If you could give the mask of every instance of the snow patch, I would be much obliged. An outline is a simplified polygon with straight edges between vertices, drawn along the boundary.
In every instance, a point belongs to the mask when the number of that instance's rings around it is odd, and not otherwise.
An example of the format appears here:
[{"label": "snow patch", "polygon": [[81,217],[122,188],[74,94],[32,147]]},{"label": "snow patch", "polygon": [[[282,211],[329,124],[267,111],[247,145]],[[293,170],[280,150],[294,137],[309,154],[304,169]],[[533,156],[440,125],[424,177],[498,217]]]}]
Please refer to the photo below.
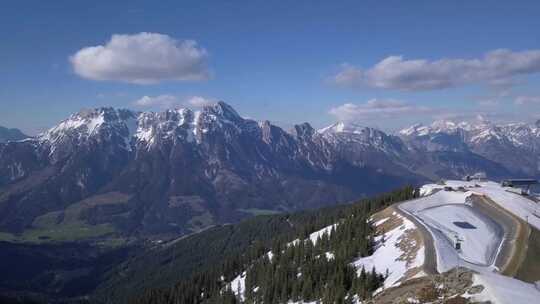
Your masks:
[{"label": "snow patch", "polygon": [[[473,193],[481,195],[485,195],[493,200],[500,206],[528,223],[538,229],[540,229],[540,205],[535,202],[528,197],[507,191],[508,188],[502,186],[498,183],[490,181],[473,181],[471,182],[455,180],[449,180],[445,182],[446,185],[454,188],[463,187]],[[446,186],[431,184],[426,186],[436,189],[442,189]],[[479,188],[475,186],[479,184]]]},{"label": "snow patch", "polygon": [[377,272],[385,274],[388,269],[388,276],[383,284],[385,288],[399,285],[401,280],[405,277],[407,270],[422,266],[424,262],[424,246],[419,248],[414,259],[410,260],[403,259],[404,251],[400,248],[400,244],[406,237],[406,233],[417,228],[412,222],[395,212],[392,216],[402,221],[401,225],[385,233],[383,242],[381,235],[376,238],[377,244],[373,255],[357,259],[353,264],[357,269],[359,275],[363,266],[367,273],[374,267]]},{"label": "snow patch", "polygon": [[244,293],[245,295],[245,281],[247,273],[245,271],[239,275],[232,280],[230,284],[231,291],[239,298],[243,301],[245,300]]},{"label": "snow patch", "polygon": [[540,296],[540,291],[534,285],[520,281],[516,279],[492,273],[473,274],[473,285],[480,285],[484,286],[484,290],[479,294],[470,296],[475,301],[491,301],[492,303],[505,304],[525,304],[538,303]]},{"label": "snow patch", "polygon": [[425,222],[436,229],[449,240],[453,241],[458,237],[462,242],[462,248],[459,255],[462,259],[471,263],[488,266],[493,264],[500,245],[502,241],[502,235],[493,221],[490,221],[481,216],[470,207],[465,205],[446,205],[438,207],[429,208],[422,211],[417,215]]}]

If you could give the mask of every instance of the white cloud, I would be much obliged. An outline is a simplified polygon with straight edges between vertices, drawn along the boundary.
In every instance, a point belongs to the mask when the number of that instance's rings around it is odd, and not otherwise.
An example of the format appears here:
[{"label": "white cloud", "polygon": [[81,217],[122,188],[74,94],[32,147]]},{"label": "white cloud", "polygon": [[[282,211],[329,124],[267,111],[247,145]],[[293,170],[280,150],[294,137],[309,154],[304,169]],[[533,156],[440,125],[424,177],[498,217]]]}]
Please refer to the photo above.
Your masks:
[{"label": "white cloud", "polygon": [[177,40],[167,35],[143,32],[131,35],[119,34],[112,35],[111,39],[104,45],[93,46],[83,48],[69,58],[76,74],[84,78],[95,80],[109,80],[140,84],[149,84],[167,80],[178,81],[191,81],[206,80],[210,78],[210,73],[207,67],[207,54],[206,50],[198,46],[194,40]]},{"label": "white cloud", "polygon": [[329,113],[334,116],[340,121],[374,120],[385,118],[393,118],[405,115],[409,115],[428,114],[434,112],[434,109],[426,107],[409,104],[398,100],[388,100],[372,99],[364,103],[360,104],[346,103],[334,108],[330,109]]},{"label": "white cloud", "polygon": [[499,49],[486,53],[483,57],[476,59],[443,59],[431,61],[424,59],[407,60],[400,56],[389,56],[367,70],[347,64],[342,65],[341,71],[330,79],[336,84],[345,86],[360,87],[365,86],[386,89],[393,89],[409,91],[435,90],[461,86],[469,84],[485,84],[498,87],[512,85],[516,76],[531,74],[540,72],[540,50],[534,50],[515,52],[505,49]]},{"label": "white cloud", "polygon": [[175,96],[169,95],[160,95],[156,96],[144,96],[140,98],[134,102],[134,105],[142,107],[151,107],[170,108],[180,104],[180,100]]},{"label": "white cloud", "polygon": [[435,120],[448,120],[456,122],[469,122],[471,123],[478,122],[507,123],[518,122],[522,122],[530,117],[520,114],[516,113],[502,112],[496,112],[489,110],[481,111],[483,110],[475,110],[471,111],[459,111],[441,112],[436,114],[431,117]]},{"label": "white cloud", "polygon": [[514,100],[514,104],[519,105],[525,105],[536,104],[540,104],[540,96],[517,96]]},{"label": "white cloud", "polygon": [[201,107],[214,104],[218,101],[216,100],[211,98],[207,98],[199,96],[192,96],[187,100],[187,104],[197,107]]}]

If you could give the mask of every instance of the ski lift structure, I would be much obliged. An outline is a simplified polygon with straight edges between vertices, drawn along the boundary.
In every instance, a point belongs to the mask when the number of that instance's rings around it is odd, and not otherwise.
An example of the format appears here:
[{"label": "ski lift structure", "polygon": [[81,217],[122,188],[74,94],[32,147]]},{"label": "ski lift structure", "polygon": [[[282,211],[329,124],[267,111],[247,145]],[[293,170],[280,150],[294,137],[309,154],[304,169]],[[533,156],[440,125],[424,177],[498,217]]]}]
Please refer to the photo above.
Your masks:
[{"label": "ski lift structure", "polygon": [[515,193],[521,195],[527,196],[531,194],[531,187],[538,184],[538,180],[534,179],[506,179],[501,182],[501,186],[504,187],[506,191]]},{"label": "ski lift structure", "polygon": [[454,236],[454,238],[453,242],[454,248],[457,252],[461,253],[462,251],[462,245],[464,241],[464,239],[459,236],[460,235],[456,233]]},{"label": "ski lift structure", "polygon": [[471,175],[467,175],[463,177],[463,180],[466,181],[478,181],[483,182],[487,181],[487,174],[484,172],[478,172],[476,173]]}]

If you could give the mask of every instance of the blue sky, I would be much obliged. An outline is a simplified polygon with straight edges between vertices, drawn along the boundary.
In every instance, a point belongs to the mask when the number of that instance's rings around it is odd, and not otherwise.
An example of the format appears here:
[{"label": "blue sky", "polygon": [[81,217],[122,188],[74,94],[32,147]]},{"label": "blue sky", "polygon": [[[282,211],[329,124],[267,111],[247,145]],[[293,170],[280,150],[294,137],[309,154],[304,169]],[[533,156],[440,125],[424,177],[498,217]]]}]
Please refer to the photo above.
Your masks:
[{"label": "blue sky", "polygon": [[[349,120],[391,131],[414,122],[424,122],[443,117],[471,117],[481,114],[495,120],[534,120],[540,107],[540,1],[521,1],[517,4],[503,1],[334,1],[97,1],[88,4],[74,1],[4,1],[0,8],[0,125],[19,128],[33,134],[51,126],[82,108],[108,106],[159,111],[166,107],[201,104],[193,101],[223,100],[234,106],[240,114],[257,119],[268,119],[284,126],[307,121],[318,127],[340,120]],[[119,50],[110,44],[113,35],[118,35],[117,45],[128,45]],[[107,52],[87,50],[93,46],[103,46]],[[171,48],[171,52],[160,52],[160,47]],[[146,48],[150,40],[157,44]],[[163,68],[163,62],[172,64]]]}]

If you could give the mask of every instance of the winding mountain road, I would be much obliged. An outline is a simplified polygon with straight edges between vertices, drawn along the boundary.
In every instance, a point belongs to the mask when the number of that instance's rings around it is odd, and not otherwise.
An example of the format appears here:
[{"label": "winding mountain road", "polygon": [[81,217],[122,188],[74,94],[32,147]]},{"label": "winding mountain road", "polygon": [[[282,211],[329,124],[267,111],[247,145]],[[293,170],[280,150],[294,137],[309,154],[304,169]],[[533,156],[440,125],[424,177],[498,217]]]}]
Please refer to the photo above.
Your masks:
[{"label": "winding mountain road", "polygon": [[425,247],[424,258],[424,264],[423,268],[425,273],[430,275],[438,273],[437,268],[437,257],[435,248],[433,238],[430,232],[426,228],[417,218],[402,209],[398,206],[393,206],[393,210],[404,217],[413,222],[418,229],[422,237],[423,242]]},{"label": "winding mountain road", "polygon": [[529,225],[521,219],[517,217],[510,212],[503,208],[496,202],[487,196],[473,196],[473,204],[477,208],[503,226],[505,232],[503,242],[496,258],[495,265],[499,270],[499,272],[505,275],[511,276],[515,275],[526,256],[527,250],[527,241],[531,232]]}]

